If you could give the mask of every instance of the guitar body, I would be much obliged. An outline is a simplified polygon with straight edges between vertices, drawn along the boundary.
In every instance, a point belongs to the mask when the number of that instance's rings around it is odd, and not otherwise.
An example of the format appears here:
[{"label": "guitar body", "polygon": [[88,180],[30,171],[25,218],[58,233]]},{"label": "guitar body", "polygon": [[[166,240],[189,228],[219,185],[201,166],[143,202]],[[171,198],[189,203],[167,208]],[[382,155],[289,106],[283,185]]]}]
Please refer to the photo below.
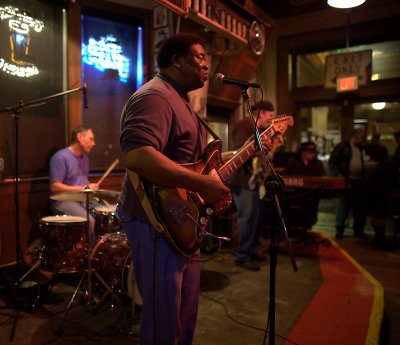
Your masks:
[{"label": "guitar body", "polygon": [[[202,239],[202,235],[206,232],[207,225],[212,217],[221,213],[229,208],[232,203],[232,195],[229,193],[225,194],[218,202],[212,205],[207,205],[201,197],[196,193],[184,189],[176,188],[171,188],[155,187],[155,197],[159,212],[158,218],[164,226],[167,238],[175,248],[187,254],[190,254],[197,250]],[[206,147],[204,159],[196,163],[184,166],[192,170],[201,174],[213,174],[218,175],[217,170],[222,164],[220,153],[221,145],[221,141],[217,140],[212,142]]]},{"label": "guitar body", "polygon": [[[153,202],[156,206],[155,211],[157,219],[163,226],[163,233],[169,241],[174,249],[181,253],[190,254],[198,249],[203,236],[207,233],[206,230],[207,225],[212,217],[225,211],[231,206],[233,201],[231,193],[225,194],[219,201],[212,205],[208,205],[198,194],[188,190],[176,188],[166,188],[153,186]],[[203,155],[204,159],[196,163],[190,164],[185,164],[184,166],[200,174],[206,174],[218,176],[224,184],[241,165],[254,155],[256,145],[254,144],[254,140],[250,142],[228,161],[223,164],[221,158],[221,140],[215,140],[208,144]],[[288,125],[293,125],[293,117],[284,115],[274,118],[270,127],[264,131],[261,135],[270,140],[275,133],[284,133]]]}]

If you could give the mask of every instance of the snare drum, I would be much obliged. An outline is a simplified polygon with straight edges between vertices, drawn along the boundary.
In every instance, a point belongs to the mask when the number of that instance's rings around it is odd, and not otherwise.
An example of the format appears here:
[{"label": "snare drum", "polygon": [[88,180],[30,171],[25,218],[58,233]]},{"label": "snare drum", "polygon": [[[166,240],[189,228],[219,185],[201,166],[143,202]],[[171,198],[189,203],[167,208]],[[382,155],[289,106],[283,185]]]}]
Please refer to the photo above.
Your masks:
[{"label": "snare drum", "polygon": [[126,234],[118,233],[108,233],[99,238],[91,254],[91,265],[100,275],[104,280],[113,290],[127,294],[129,282],[128,276],[131,265],[131,255]]},{"label": "snare drum", "polygon": [[99,206],[95,207],[94,212],[95,223],[96,231],[96,235],[99,236],[103,235],[107,233],[117,232],[121,229],[121,225],[116,215],[116,205],[110,205],[108,206]]},{"label": "snare drum", "polygon": [[81,270],[84,260],[87,255],[87,221],[85,217],[63,215],[61,216],[48,216],[41,219],[39,224],[42,246],[41,258],[43,267],[49,271],[61,273],[72,273]]}]

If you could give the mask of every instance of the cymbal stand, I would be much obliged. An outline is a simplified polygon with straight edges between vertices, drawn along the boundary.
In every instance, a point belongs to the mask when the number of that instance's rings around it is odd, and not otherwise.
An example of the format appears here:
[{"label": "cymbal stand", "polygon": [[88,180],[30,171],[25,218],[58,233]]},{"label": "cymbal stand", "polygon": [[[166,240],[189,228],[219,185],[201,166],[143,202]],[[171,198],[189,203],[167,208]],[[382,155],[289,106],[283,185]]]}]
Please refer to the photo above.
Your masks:
[{"label": "cymbal stand", "polygon": [[94,299],[93,292],[93,283],[92,279],[94,275],[102,285],[106,288],[106,292],[105,292],[100,300],[100,304],[104,301],[107,295],[110,294],[112,301],[112,307],[114,304],[114,297],[121,305],[121,300],[115,293],[112,287],[110,287],[96,270],[92,268],[91,263],[92,249],[90,225],[89,210],[89,195],[91,192],[90,188],[87,185],[84,190],[84,192],[86,195],[86,201],[87,233],[88,242],[87,261],[87,267],[81,277],[80,281],[75,289],[73,294],[65,311],[63,318],[57,330],[57,334],[61,332],[62,326],[73,303],[78,292],[81,288],[84,281],[87,279],[87,291],[82,291],[82,293],[85,293],[87,298],[86,303],[89,308],[99,305]]}]

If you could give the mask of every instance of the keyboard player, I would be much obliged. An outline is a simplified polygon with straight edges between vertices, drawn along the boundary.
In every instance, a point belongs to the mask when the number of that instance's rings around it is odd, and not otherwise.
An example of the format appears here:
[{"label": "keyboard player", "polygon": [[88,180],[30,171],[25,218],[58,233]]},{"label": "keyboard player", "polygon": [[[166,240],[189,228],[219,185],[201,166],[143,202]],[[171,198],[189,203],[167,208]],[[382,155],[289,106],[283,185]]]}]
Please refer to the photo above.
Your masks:
[{"label": "keyboard player", "polygon": [[[320,197],[319,189],[299,188],[286,191],[285,208],[286,219],[289,225],[289,231],[292,236],[297,229],[303,232],[309,230],[316,223],[317,219],[318,208]],[[325,176],[325,170],[322,163],[317,157],[317,150],[314,142],[310,141],[301,144],[299,152],[288,160],[284,168],[284,179],[290,176]]]}]

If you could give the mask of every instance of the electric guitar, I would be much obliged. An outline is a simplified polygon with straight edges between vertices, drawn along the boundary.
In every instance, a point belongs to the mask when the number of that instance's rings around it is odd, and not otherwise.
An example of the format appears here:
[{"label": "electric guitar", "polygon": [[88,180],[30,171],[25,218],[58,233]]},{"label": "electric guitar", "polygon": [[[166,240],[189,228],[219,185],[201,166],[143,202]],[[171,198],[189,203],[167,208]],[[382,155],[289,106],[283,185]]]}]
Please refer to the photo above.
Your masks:
[{"label": "electric guitar", "polygon": [[[206,227],[210,219],[228,209],[231,205],[233,200],[231,193],[227,193],[217,202],[212,205],[207,204],[197,193],[184,189],[153,186],[153,192],[149,199],[151,199],[154,211],[158,220],[164,226],[166,237],[173,247],[175,249],[186,254],[190,254],[197,250],[202,239],[207,234]],[[184,164],[185,167],[201,174],[208,174],[217,175],[224,183],[250,158],[254,155],[256,148],[254,140],[250,142],[228,161],[222,164],[221,153],[222,140],[214,140],[207,145],[203,159],[195,163],[188,164]],[[288,125],[292,126],[294,122],[291,116],[284,115],[272,119],[270,127],[260,134],[261,138],[265,137],[271,139],[275,133],[279,133],[283,134],[286,130]]]}]

